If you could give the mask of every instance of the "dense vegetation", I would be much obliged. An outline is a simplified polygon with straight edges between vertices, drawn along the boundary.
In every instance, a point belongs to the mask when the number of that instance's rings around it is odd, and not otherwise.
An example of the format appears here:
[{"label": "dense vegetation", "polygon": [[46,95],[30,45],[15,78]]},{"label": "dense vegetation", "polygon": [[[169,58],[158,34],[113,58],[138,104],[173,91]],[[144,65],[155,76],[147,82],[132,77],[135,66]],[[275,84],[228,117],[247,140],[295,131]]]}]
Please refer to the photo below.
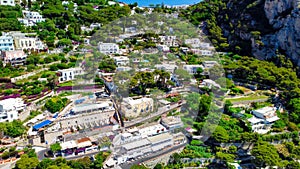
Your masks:
[{"label": "dense vegetation", "polygon": [[22,17],[22,14],[21,7],[19,6],[14,7],[10,6],[0,6],[0,32],[5,31],[3,32],[12,31],[20,30],[21,29],[21,25],[17,18]]},{"label": "dense vegetation", "polygon": [[53,160],[46,158],[39,162],[39,161],[35,154],[35,156],[30,156],[26,154],[22,155],[20,161],[19,159],[16,163],[15,169],[22,169],[26,168],[31,169],[48,169],[52,168],[77,169],[95,169],[102,168],[104,160],[108,157],[110,153],[108,152],[101,152],[96,155],[95,156],[95,160],[93,161],[88,157],[80,158],[82,159],[72,160],[67,160],[61,157],[57,158]]},{"label": "dense vegetation", "polygon": [[67,105],[68,101],[68,99],[66,98],[62,98],[57,96],[55,97],[50,98],[52,99],[47,100],[47,103],[46,101],[45,106],[49,112],[50,111],[51,113],[55,113],[60,111]]},{"label": "dense vegetation", "polygon": [[0,123],[0,131],[4,133],[3,134],[8,136],[15,137],[22,136],[23,134],[26,130],[26,129],[23,125],[21,121],[15,120],[12,122],[4,122]]}]

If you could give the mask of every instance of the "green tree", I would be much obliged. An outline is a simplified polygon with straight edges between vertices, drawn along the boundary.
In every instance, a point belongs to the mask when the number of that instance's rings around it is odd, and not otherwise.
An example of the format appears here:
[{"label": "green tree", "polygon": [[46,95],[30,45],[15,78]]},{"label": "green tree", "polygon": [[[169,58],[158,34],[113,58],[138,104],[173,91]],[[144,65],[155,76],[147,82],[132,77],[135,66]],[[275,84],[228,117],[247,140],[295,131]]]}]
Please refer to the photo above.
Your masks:
[{"label": "green tree", "polygon": [[65,107],[68,101],[68,99],[66,98],[61,98],[57,96],[56,96],[54,97],[53,97],[47,100],[45,104],[45,106],[51,113],[55,113],[60,111],[63,107]]},{"label": "green tree", "polygon": [[231,154],[235,154],[237,151],[237,147],[233,145],[234,146],[230,146],[228,150],[229,153]]},{"label": "green tree", "polygon": [[212,133],[212,137],[216,142],[221,143],[227,143],[229,140],[229,136],[227,132],[223,127],[219,126],[217,126],[213,134]]},{"label": "green tree", "polygon": [[200,99],[201,95],[198,93],[192,93],[188,94],[185,98],[185,99],[187,102],[188,108],[193,112],[198,112],[199,108]]},{"label": "green tree", "polygon": [[217,152],[216,154],[216,158],[221,160],[224,161],[229,162],[233,162],[235,158],[236,157],[232,154],[225,153],[221,152]]},{"label": "green tree", "polygon": [[50,147],[51,151],[54,152],[60,151],[61,149],[60,143],[53,143],[55,144],[51,144]]},{"label": "green tree", "polygon": [[131,166],[130,169],[148,169],[148,168],[142,165],[139,165],[135,164]]},{"label": "green tree", "polygon": [[97,168],[102,168],[103,167],[103,163],[105,159],[103,156],[103,152],[98,153],[95,157],[95,160],[93,164],[94,167],[92,167],[96,169]]},{"label": "green tree", "polygon": [[16,164],[15,169],[35,169],[37,166],[39,162],[37,158],[35,157],[33,157],[29,158],[27,154],[25,154],[21,156],[21,159],[16,162]]},{"label": "green tree", "polygon": [[154,169],[163,169],[165,167],[161,164],[159,163],[155,165]]},{"label": "green tree", "polygon": [[296,161],[290,161],[286,167],[288,169],[293,169],[300,168],[300,163]]},{"label": "green tree", "polygon": [[37,169],[46,169],[50,166],[54,164],[54,161],[48,158],[45,158],[41,161],[40,161],[36,168]]},{"label": "green tree", "polygon": [[188,81],[193,77],[185,70],[183,69],[176,69],[174,73],[177,75],[179,80]]},{"label": "green tree", "polygon": [[261,141],[260,141],[256,143],[251,152],[251,153],[255,158],[255,162],[258,166],[262,167],[269,166],[276,166],[280,161],[279,155],[277,152],[276,148],[271,144],[267,142]]}]

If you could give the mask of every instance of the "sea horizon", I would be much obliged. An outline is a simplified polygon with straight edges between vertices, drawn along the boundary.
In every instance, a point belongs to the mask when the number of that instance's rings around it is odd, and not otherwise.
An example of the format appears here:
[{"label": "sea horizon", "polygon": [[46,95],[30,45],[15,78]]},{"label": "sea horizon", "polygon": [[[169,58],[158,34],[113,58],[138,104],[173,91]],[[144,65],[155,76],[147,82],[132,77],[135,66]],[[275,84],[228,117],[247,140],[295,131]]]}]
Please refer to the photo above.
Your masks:
[{"label": "sea horizon", "polygon": [[119,2],[122,2],[128,4],[132,4],[136,2],[138,3],[138,6],[143,7],[148,7],[152,4],[154,5],[159,4],[163,4],[167,6],[177,6],[192,5],[196,4],[202,1],[200,0],[180,0],[176,1],[172,0],[150,0],[152,1],[148,0],[119,0]]}]

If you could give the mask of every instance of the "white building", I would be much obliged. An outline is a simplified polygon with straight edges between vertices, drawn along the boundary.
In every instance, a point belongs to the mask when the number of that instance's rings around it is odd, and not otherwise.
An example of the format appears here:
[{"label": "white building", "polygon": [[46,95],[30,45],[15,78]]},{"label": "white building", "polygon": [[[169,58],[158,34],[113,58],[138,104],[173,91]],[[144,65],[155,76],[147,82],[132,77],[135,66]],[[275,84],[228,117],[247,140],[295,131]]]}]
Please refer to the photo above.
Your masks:
[{"label": "white building", "polygon": [[9,98],[11,99],[7,99],[0,101],[0,122],[10,122],[14,120],[18,119],[18,115],[19,111],[21,111],[25,109],[26,105],[22,99],[20,98]]},{"label": "white building", "polygon": [[279,120],[280,118],[277,116],[275,107],[265,107],[257,110],[253,110],[252,112],[254,116],[247,120],[250,122],[252,129],[253,132],[255,132],[263,134],[268,133],[266,132],[270,131],[271,127],[275,121]]},{"label": "white building", "polygon": [[167,147],[169,147],[173,145],[174,144],[173,137],[173,136],[168,133],[162,133],[164,134],[155,135],[157,136],[148,137],[149,142],[150,140],[152,152],[156,152],[161,150]]},{"label": "white building", "polygon": [[152,125],[147,127],[141,128],[138,129],[138,133],[140,134],[142,138],[145,138],[157,135],[163,133],[167,132],[168,131],[165,126],[164,126],[160,124],[155,124],[157,125]]},{"label": "white building", "polygon": [[27,37],[24,33],[18,32],[12,32],[11,34],[14,40],[15,49],[18,50],[33,50],[35,51],[44,50],[46,47],[42,41],[34,37]]},{"label": "white building", "polygon": [[199,68],[204,69],[202,65],[184,65],[183,68],[185,70],[191,74],[196,74],[197,73],[197,69]]},{"label": "white building", "polygon": [[125,71],[129,71],[133,69],[130,67],[117,67],[116,71],[117,70],[118,72]]},{"label": "white building", "polygon": [[215,87],[219,89],[222,87],[217,83],[214,81],[210,79],[202,79],[204,80],[200,83],[199,87],[201,88],[202,87],[209,87],[207,88],[211,89],[211,87]]},{"label": "white building", "polygon": [[213,56],[213,52],[210,50],[195,49],[191,49],[191,51],[195,54],[202,56]]},{"label": "white building", "polygon": [[173,137],[173,136],[168,133],[164,133],[162,134],[161,134],[146,138],[135,140],[130,141],[132,142],[126,142],[128,143],[118,146],[114,146],[114,159],[118,162],[116,163],[121,164],[131,159],[134,159],[144,155],[147,154],[156,152],[168,147],[172,146],[174,144]]},{"label": "white building", "polygon": [[104,43],[100,42],[99,45],[99,50],[101,53],[108,54],[118,54],[119,52],[119,46],[117,44],[113,43]]},{"label": "white building", "polygon": [[279,120],[279,118],[277,116],[276,112],[276,108],[274,107],[265,107],[257,110],[253,110],[252,112],[254,116],[255,115],[258,118],[264,119],[268,121],[269,122],[273,122],[277,120]]},{"label": "white building", "polygon": [[101,24],[99,23],[92,23],[90,26],[90,28],[91,30],[101,28]]},{"label": "white building", "polygon": [[96,127],[105,125],[110,124],[110,118],[114,116],[115,110],[113,107],[112,103],[106,102],[99,104],[87,104],[74,107],[71,112],[75,115],[70,115],[66,117],[61,118],[59,121],[61,129],[78,129],[76,128],[84,129]]},{"label": "white building", "polygon": [[160,51],[165,52],[169,52],[170,50],[170,48],[166,45],[157,45],[157,49]]},{"label": "white building", "polygon": [[156,67],[155,68],[159,70],[164,70],[168,72],[173,73],[177,68],[178,70],[178,66],[174,64],[158,64],[154,66]]},{"label": "white building", "polygon": [[36,50],[36,38],[31,38],[27,37],[23,36],[25,37],[15,37],[15,43],[16,49],[23,50]]},{"label": "white building", "polygon": [[119,151],[117,152],[119,156],[116,157],[119,164],[120,163],[121,163],[130,159],[136,158],[145,154],[153,152],[152,151],[151,147],[151,143],[147,138],[135,141],[122,145]]},{"label": "white building", "polygon": [[171,131],[175,129],[177,129],[183,127],[183,122],[181,120],[180,116],[170,116],[166,117],[163,117],[161,120],[161,124],[167,128],[165,129],[167,129]]},{"label": "white building", "polygon": [[159,36],[160,40],[160,42],[164,45],[168,46],[169,47],[174,46],[172,47],[177,47],[178,45],[177,39],[176,36]]},{"label": "white building", "polygon": [[199,38],[190,38],[192,39],[187,39],[185,40],[185,44],[189,45],[193,48],[199,48],[200,46],[200,44],[201,42]]},{"label": "white building", "polygon": [[18,19],[19,21],[20,22],[26,26],[33,26],[37,24],[35,23],[43,22],[45,21],[45,17],[44,19],[43,16],[38,12],[28,11],[24,10],[22,11],[23,15],[24,18],[20,18]]},{"label": "white building", "polygon": [[79,67],[76,68],[64,69],[56,71],[58,72],[58,77],[59,83],[61,83],[67,81],[73,80],[77,77],[75,76],[81,75],[85,74],[84,73],[83,69]]},{"label": "white building", "polygon": [[126,98],[123,98],[123,101],[121,105],[122,111],[125,115],[127,117],[136,117],[142,114],[152,112],[153,110],[153,99],[151,98],[146,98],[134,99],[130,97]]},{"label": "white building", "polygon": [[4,63],[5,64],[11,63],[9,64],[13,65],[23,65],[26,61],[27,55],[23,52],[25,51],[19,50],[17,51],[6,51],[2,52],[2,59]]},{"label": "white building", "polygon": [[13,0],[0,0],[0,5],[6,5],[11,6],[15,6],[15,1]]},{"label": "white building", "polygon": [[0,36],[0,51],[13,51],[14,49],[14,42],[13,37],[7,34],[3,34],[5,35]]},{"label": "white building", "polygon": [[136,33],[137,31],[136,27],[129,27],[125,28],[125,33]]},{"label": "white building", "polygon": [[113,59],[114,59],[117,66],[125,66],[129,65],[129,58],[124,56],[120,56],[118,57],[113,57]]},{"label": "white building", "polygon": [[203,65],[205,69],[209,69],[219,64],[218,63],[217,61],[203,61],[202,65]]}]

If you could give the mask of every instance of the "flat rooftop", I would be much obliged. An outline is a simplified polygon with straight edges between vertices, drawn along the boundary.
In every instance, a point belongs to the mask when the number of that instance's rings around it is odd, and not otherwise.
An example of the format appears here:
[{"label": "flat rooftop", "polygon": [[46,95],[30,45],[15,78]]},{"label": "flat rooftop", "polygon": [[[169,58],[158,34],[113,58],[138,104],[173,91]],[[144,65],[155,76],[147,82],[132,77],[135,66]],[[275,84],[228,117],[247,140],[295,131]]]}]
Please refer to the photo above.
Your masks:
[{"label": "flat rooftop", "polygon": [[126,144],[125,144],[121,147],[123,147],[127,150],[130,150],[141,147],[146,145],[150,145],[152,143],[147,139],[142,139],[137,141],[136,141]]},{"label": "flat rooftop", "polygon": [[153,144],[164,141],[170,139],[174,138],[172,137],[173,136],[168,133],[162,133],[164,134],[155,135],[157,136],[148,137],[147,139]]}]

